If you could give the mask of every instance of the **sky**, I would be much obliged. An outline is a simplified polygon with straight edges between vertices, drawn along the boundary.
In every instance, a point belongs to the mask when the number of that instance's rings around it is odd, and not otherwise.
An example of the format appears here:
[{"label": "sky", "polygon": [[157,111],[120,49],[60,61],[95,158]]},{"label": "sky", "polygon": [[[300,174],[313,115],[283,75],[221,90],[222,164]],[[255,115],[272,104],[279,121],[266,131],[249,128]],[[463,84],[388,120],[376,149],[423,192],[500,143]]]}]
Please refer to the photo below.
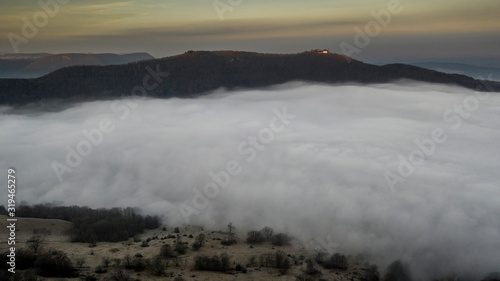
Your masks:
[{"label": "sky", "polygon": [[[74,52],[111,53],[147,52],[156,57],[170,56],[190,50],[236,50],[275,53],[296,53],[304,50],[329,48],[333,52],[346,54],[369,61],[398,61],[413,60],[418,61],[436,58],[456,58],[498,57],[500,42],[500,2],[496,0],[464,1],[450,0],[316,0],[312,1],[282,0],[267,1],[261,0],[192,0],[177,1],[157,0],[39,0],[8,0],[0,2],[0,53],[29,53],[38,52],[61,53]],[[387,15],[390,17],[379,17],[375,15]],[[30,29],[31,24],[36,30]]]},{"label": "sky", "polygon": [[[389,85],[319,85],[294,82],[276,87],[228,92],[220,90],[196,99],[124,99],[88,102],[55,109],[47,102],[41,110],[15,109],[0,106],[0,148],[0,181],[7,182],[7,167],[15,167],[17,183],[16,202],[86,205],[93,208],[138,207],[147,213],[159,215],[167,225],[199,224],[215,230],[224,229],[228,222],[233,222],[239,234],[268,226],[291,235],[311,251],[316,248],[355,256],[361,254],[383,269],[397,258],[409,263],[416,280],[428,280],[457,274],[461,280],[479,280],[491,271],[498,271],[500,258],[500,184],[498,156],[500,152],[500,97],[491,93],[480,93],[457,87],[416,83],[397,83]],[[7,189],[0,189],[0,198],[7,198]]]}]

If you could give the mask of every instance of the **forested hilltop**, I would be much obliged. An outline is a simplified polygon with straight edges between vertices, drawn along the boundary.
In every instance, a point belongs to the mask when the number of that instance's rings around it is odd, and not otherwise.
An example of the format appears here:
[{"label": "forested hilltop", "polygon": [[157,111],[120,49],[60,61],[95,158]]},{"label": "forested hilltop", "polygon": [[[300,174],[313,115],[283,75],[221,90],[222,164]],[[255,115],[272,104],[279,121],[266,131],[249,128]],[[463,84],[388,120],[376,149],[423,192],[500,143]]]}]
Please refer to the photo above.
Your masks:
[{"label": "forested hilltop", "polygon": [[[72,223],[71,236],[72,241],[77,242],[86,242],[93,243],[103,241],[115,242],[119,241],[123,241],[137,234],[143,233],[147,229],[153,229],[160,226],[160,219],[156,216],[147,215],[143,216],[135,209],[130,207],[126,208],[98,209],[93,209],[88,207],[72,206],[55,206],[38,204],[33,206],[24,205],[17,208],[16,216],[20,217],[64,220]],[[7,214],[5,207],[0,206],[0,214]]]},{"label": "forested hilltop", "polygon": [[285,55],[227,51],[189,51],[181,55],[121,65],[107,66],[74,66],[60,69],[40,78],[32,79],[0,79],[0,105],[19,105],[55,99],[59,100],[78,101],[101,99],[110,99],[124,96],[137,95],[163,98],[176,97],[182,98],[193,97],[221,87],[230,89],[240,87],[249,88],[270,86],[293,81],[304,81],[330,83],[385,83],[403,79],[434,83],[452,84],[480,91],[500,91],[500,82],[477,80],[463,75],[443,73],[409,65],[395,64],[380,66],[367,64],[342,55],[329,53],[325,54],[314,51]]}]

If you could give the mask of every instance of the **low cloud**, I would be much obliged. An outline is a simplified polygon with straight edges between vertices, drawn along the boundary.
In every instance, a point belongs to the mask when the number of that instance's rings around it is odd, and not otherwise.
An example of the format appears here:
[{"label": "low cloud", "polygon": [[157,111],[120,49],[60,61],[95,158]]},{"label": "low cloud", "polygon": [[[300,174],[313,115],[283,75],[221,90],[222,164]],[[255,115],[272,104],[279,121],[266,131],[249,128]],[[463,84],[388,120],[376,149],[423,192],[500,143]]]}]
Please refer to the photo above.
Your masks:
[{"label": "low cloud", "polygon": [[[242,172],[230,177],[230,183],[196,213],[189,216],[189,222],[222,229],[230,220],[241,231],[268,226],[291,234],[304,243],[317,239],[338,243],[339,250],[351,254],[363,254],[382,267],[397,258],[410,263],[414,274],[421,278],[438,277],[452,272],[466,278],[481,278],[487,273],[498,269],[500,257],[500,179],[498,175],[500,148],[500,98],[494,94],[481,100],[467,118],[461,117],[461,126],[454,128],[460,115],[452,110],[475,95],[473,91],[429,84],[353,85],[336,86],[291,83],[274,88],[228,92],[221,90],[197,99],[146,99],[88,102],[49,112],[36,112],[0,108],[0,164],[5,182],[7,168],[15,167],[18,178],[17,199],[30,203],[59,202],[95,207],[136,206],[147,212],[161,215],[166,223],[174,225],[186,223],[178,206],[193,207],[194,189],[201,190],[214,179],[209,174],[224,171],[229,161],[235,161],[241,166]],[[423,164],[414,165],[414,172],[390,188],[385,176],[388,171],[398,176],[401,157],[406,158],[418,147],[414,141],[429,139],[435,128],[441,128],[447,136],[445,143],[436,144],[434,153],[425,156]],[[296,116],[261,149],[256,149],[255,158],[250,161],[238,149],[239,145],[268,127],[277,109]],[[84,141],[91,145],[91,151],[73,168],[67,162],[68,150],[87,152]],[[68,167],[59,180],[54,168],[55,162]],[[453,121],[443,119],[443,113],[452,111]],[[101,130],[102,120],[107,120],[108,133]],[[1,189],[1,198],[6,198],[6,190]]]}]

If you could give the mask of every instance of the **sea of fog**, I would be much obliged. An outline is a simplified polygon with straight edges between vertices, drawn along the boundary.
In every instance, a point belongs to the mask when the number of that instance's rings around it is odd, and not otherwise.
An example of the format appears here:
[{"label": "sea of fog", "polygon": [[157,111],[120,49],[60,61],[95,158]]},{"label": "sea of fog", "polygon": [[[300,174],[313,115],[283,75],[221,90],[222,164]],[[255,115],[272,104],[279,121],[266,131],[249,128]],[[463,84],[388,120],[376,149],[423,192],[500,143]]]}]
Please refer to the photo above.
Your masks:
[{"label": "sea of fog", "polygon": [[[46,103],[42,109],[0,107],[0,166],[2,185],[7,182],[7,168],[15,167],[17,178],[17,200],[29,203],[54,203],[97,207],[133,206],[162,217],[167,225],[200,224],[221,230],[231,221],[242,234],[249,230],[270,226],[278,232],[287,232],[311,250],[315,248],[355,255],[362,254],[383,268],[395,259],[400,259],[410,264],[414,276],[423,279],[451,274],[477,279],[492,271],[500,271],[500,96],[495,93],[481,93],[454,87],[403,82],[395,84],[373,85],[325,85],[294,83],[259,90],[217,91],[197,99],[130,99],[90,102],[52,109]],[[1,204],[7,205],[7,191],[4,187],[0,191]]]}]

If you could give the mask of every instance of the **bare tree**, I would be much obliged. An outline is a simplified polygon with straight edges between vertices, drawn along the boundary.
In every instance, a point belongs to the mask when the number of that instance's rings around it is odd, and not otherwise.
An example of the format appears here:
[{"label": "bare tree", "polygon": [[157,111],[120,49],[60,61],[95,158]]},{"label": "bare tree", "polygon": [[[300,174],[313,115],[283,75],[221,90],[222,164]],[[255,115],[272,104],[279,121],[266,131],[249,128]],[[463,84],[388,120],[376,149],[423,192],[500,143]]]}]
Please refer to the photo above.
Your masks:
[{"label": "bare tree", "polygon": [[40,235],[36,235],[27,240],[27,247],[33,251],[35,253],[37,253],[42,247],[43,241],[44,243],[44,238]]},{"label": "bare tree", "polygon": [[383,280],[386,281],[411,281],[412,279],[410,271],[408,265],[404,263],[399,260],[396,260],[387,267],[386,273]]},{"label": "bare tree", "polygon": [[273,235],[273,233],[274,233],[272,228],[265,226],[267,227],[265,227],[261,230],[260,231],[262,234],[265,240],[267,241],[271,240],[271,239]]},{"label": "bare tree", "polygon": [[246,238],[247,243],[252,244],[257,244],[265,241],[264,235],[259,231],[251,231],[247,233],[247,240]]},{"label": "bare tree", "polygon": [[158,255],[158,256],[153,257],[153,258],[151,261],[151,268],[154,274],[158,276],[161,276],[167,267],[167,266],[164,259],[160,258],[162,257]]},{"label": "bare tree", "polygon": [[173,249],[170,245],[166,244],[168,245],[163,245],[160,249],[160,255],[164,258],[171,258],[175,257],[175,254]]},{"label": "bare tree", "polygon": [[229,230],[229,234],[233,234],[233,232],[232,232],[235,228],[231,222],[229,222],[227,226],[228,230]]},{"label": "bare tree", "polygon": [[221,244],[224,245],[228,246],[232,245],[236,243],[235,235],[233,232],[233,231],[235,228],[231,222],[229,222],[228,226],[227,224],[228,232],[227,237],[221,241]]},{"label": "bare tree", "polygon": [[129,254],[128,254],[123,258],[123,262],[126,269],[131,269],[133,266],[133,259],[131,255]]}]

